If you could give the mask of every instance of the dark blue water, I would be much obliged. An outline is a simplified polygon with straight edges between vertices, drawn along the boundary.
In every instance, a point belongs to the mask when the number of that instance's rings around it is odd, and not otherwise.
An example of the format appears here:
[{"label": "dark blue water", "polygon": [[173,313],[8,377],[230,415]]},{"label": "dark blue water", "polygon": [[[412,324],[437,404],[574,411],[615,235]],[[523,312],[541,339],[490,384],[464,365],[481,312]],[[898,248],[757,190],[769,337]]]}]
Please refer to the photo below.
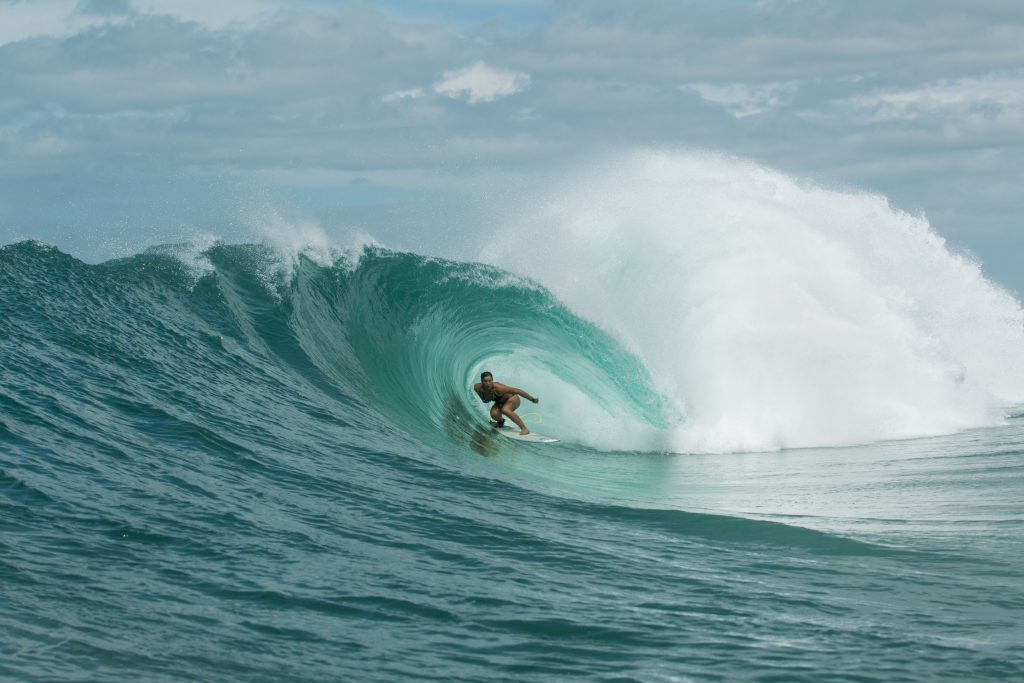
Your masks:
[{"label": "dark blue water", "polygon": [[[945,436],[849,447],[708,455],[596,448],[544,401],[547,376],[569,377],[583,392],[617,408],[646,440],[666,427],[652,379],[633,356],[538,286],[492,269],[378,250],[324,264],[302,257],[290,263],[260,246],[217,246],[203,252],[201,269],[166,248],[92,267],[43,244],[23,243],[0,248],[0,677],[15,680],[233,681],[322,680],[955,681],[1024,680],[1024,416],[1011,413],[1004,424]],[[567,438],[552,447],[513,442],[494,433],[468,387],[482,367],[517,383],[525,375],[542,401],[528,417],[536,430]]]}]

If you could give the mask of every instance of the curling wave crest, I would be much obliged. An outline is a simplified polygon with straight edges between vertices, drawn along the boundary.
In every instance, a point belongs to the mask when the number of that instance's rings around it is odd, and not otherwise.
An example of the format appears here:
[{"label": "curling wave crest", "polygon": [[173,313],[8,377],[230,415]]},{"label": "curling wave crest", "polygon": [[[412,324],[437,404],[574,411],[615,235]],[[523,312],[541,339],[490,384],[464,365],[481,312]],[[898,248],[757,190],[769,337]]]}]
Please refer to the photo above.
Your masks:
[{"label": "curling wave crest", "polygon": [[602,164],[525,203],[508,231],[518,239],[490,243],[480,258],[538,280],[573,310],[616,337],[647,366],[673,423],[667,441],[674,451],[727,451],[842,444],[945,433],[1000,421],[1006,405],[1024,400],[1024,319],[1018,300],[983,277],[978,263],[951,251],[925,218],[895,210],[883,196],[820,188],[753,163],[710,154],[641,153]]}]

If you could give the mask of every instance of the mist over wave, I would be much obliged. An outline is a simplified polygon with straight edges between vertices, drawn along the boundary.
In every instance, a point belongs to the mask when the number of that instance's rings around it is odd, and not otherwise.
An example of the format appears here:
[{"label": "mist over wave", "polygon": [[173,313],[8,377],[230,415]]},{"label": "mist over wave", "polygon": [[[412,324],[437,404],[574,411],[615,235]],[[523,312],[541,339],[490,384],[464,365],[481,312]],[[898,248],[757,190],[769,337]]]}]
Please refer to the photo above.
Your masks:
[{"label": "mist over wave", "polygon": [[639,153],[577,174],[542,198],[524,202],[509,231],[516,239],[495,241],[482,251],[481,259],[538,280],[570,308],[614,335],[644,362],[676,424],[670,433],[670,448],[677,451],[725,451],[842,444],[944,433],[1000,421],[1005,404],[1024,400],[1024,319],[1019,301],[984,278],[978,264],[950,250],[925,219],[892,208],[883,196],[819,188],[753,163],[710,154]]}]

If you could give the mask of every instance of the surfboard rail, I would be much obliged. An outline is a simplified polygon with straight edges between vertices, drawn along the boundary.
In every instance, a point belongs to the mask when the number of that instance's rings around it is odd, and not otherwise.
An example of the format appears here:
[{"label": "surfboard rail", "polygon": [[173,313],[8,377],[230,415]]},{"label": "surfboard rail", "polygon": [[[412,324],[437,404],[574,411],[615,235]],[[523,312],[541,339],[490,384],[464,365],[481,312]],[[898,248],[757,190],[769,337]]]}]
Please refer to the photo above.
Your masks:
[{"label": "surfboard rail", "polygon": [[500,428],[491,421],[491,425],[503,436],[512,439],[537,443],[557,443],[561,440],[532,432],[526,435],[520,435],[517,427],[507,424]]}]

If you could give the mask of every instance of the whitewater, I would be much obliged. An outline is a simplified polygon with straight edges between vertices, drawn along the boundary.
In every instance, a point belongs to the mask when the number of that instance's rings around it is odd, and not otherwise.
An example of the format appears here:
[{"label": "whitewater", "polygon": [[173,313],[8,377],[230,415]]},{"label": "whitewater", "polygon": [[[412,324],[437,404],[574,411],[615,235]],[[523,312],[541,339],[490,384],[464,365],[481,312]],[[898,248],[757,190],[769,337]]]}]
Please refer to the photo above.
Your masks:
[{"label": "whitewater", "polygon": [[[1024,678],[1024,314],[1015,296],[984,278],[982,264],[949,248],[923,215],[905,214],[875,194],[817,185],[750,162],[708,153],[640,152],[607,160],[495,207],[496,235],[471,261],[367,245],[345,248],[282,237],[263,244],[169,243],[96,265],[33,240],[0,247],[0,676],[13,680],[291,680],[986,681]],[[532,429],[562,439],[555,446],[518,443],[497,436],[470,387],[484,370],[541,398],[519,410]]]}]

